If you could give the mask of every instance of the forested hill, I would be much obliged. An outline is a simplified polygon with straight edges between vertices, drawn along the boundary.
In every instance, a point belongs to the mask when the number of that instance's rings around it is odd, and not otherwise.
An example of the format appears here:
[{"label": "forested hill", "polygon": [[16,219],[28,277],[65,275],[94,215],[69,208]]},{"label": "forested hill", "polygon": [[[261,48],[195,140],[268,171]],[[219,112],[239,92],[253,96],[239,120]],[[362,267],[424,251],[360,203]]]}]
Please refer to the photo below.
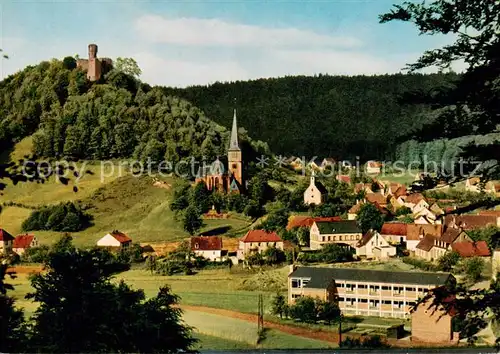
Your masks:
[{"label": "forested hill", "polygon": [[405,94],[417,91],[428,92],[443,86],[447,86],[457,78],[457,74],[408,75],[398,74],[377,76],[328,76],[322,75],[313,77],[299,76],[227,83],[217,83],[207,86],[195,86],[182,89],[178,88],[163,88],[166,94],[179,96],[186,99],[202,109],[207,116],[226,127],[230,126],[234,101],[236,97],[240,127],[244,127],[251,136],[269,143],[271,150],[278,154],[347,158],[358,156],[365,158],[383,158],[386,152],[394,146],[397,138],[419,128],[432,118],[423,113],[427,111],[425,106],[406,105],[400,101]]},{"label": "forested hill", "polygon": [[[200,160],[204,157],[210,160],[226,153],[230,131],[206,117],[203,112],[186,100],[165,95],[160,88],[153,88],[120,71],[113,70],[98,82],[89,82],[81,69],[77,68],[75,58],[67,57],[62,60],[45,61],[35,66],[30,66],[0,82],[0,151],[6,150],[25,137],[33,135],[34,153],[40,157],[57,157],[79,159],[135,158],[145,161],[149,158],[157,162],[164,160],[173,162],[192,157]],[[251,140],[246,134],[240,134],[241,144],[247,155],[269,153],[266,143]]]}]

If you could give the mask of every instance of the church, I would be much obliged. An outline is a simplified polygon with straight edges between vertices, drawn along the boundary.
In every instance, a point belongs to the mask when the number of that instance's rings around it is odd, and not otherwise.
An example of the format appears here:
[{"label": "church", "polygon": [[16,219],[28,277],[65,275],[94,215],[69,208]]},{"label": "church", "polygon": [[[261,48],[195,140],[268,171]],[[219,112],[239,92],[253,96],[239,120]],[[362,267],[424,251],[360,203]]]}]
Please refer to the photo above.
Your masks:
[{"label": "church", "polygon": [[242,193],[244,189],[243,167],[242,154],[238,141],[238,133],[236,113],[236,108],[234,111],[232,127],[230,141],[227,158],[227,168],[225,168],[224,164],[218,159],[210,165],[200,167],[196,176],[195,183],[204,182],[208,190],[214,190],[227,193]]}]

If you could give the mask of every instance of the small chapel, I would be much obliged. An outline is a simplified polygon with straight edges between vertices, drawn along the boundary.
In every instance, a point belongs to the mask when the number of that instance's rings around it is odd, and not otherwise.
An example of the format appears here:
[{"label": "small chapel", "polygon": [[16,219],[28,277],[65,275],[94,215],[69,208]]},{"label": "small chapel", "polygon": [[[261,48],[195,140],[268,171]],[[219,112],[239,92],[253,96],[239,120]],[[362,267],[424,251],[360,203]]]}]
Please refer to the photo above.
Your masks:
[{"label": "small chapel", "polygon": [[234,111],[230,142],[227,157],[227,169],[219,159],[218,159],[210,165],[200,167],[196,176],[195,183],[204,182],[208,190],[214,190],[227,193],[242,193],[244,189],[243,167],[242,152],[239,145],[238,138],[238,133],[236,109]]}]

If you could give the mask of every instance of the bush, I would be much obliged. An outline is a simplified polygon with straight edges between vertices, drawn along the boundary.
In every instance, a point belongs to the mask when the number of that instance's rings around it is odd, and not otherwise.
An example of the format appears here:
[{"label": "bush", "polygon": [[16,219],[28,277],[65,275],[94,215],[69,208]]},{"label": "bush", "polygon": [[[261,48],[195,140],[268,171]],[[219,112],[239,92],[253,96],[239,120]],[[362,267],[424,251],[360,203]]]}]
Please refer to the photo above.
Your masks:
[{"label": "bush", "polygon": [[87,213],[80,207],[71,202],[51,206],[44,207],[31,213],[29,217],[22,223],[22,231],[37,231],[46,230],[64,232],[77,232],[83,230],[91,225],[91,215]]},{"label": "bush", "polygon": [[48,245],[44,245],[37,247],[33,247],[26,249],[26,250],[22,256],[21,259],[22,262],[31,263],[45,263],[48,259],[50,249]]},{"label": "bush", "polygon": [[388,348],[391,346],[387,342],[383,341],[381,337],[377,335],[370,336],[359,338],[354,338],[348,337],[341,342],[340,345],[341,348],[354,349],[371,349]]},{"label": "bush", "polygon": [[299,261],[306,263],[331,263],[348,262],[353,260],[353,254],[351,250],[347,248],[340,246],[336,244],[326,244],[321,250],[314,252],[301,253],[299,257]]},{"label": "bush", "polygon": [[422,259],[420,259],[409,257],[402,257],[402,261],[407,264],[411,265],[417,268],[421,269],[425,271],[439,271],[438,267],[432,263]]}]

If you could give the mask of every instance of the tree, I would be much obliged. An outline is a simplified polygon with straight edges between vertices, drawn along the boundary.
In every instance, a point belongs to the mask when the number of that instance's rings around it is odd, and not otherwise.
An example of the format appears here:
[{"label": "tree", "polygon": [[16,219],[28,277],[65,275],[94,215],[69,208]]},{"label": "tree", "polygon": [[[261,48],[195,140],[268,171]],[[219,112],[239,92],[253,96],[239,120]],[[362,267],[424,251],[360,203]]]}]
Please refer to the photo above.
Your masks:
[{"label": "tree", "polygon": [[279,264],[285,262],[286,258],[285,254],[282,250],[275,247],[269,247],[263,252],[262,253],[262,257],[266,262],[266,263],[270,265]]},{"label": "tree", "polygon": [[317,318],[317,312],[315,300],[312,297],[302,296],[297,299],[294,305],[290,307],[289,311],[292,318],[304,322],[312,323],[316,322]]},{"label": "tree", "polygon": [[[432,66],[448,69],[454,61],[461,60],[468,66],[466,72],[450,87],[444,87],[428,94],[419,92],[411,96],[409,100],[415,103],[431,103],[438,117],[414,134],[428,140],[434,140],[436,136],[450,138],[468,135],[472,131],[479,135],[494,131],[500,115],[500,36],[498,36],[498,15],[500,11],[500,3],[496,1],[469,1],[459,0],[452,2],[445,0],[435,0],[416,4],[407,1],[400,5],[395,5],[391,11],[379,17],[381,23],[398,20],[413,23],[422,34],[452,34],[456,36],[455,42],[440,48],[426,51],[417,61],[407,67],[411,72]],[[499,176],[500,142],[496,141],[485,145],[470,145],[464,148],[463,157],[477,161],[492,161],[487,165],[483,165],[478,172],[482,172],[484,181]]]},{"label": "tree", "polygon": [[13,285],[5,283],[5,278],[8,274],[12,279],[16,275],[7,272],[8,264],[4,263],[0,263],[0,322],[1,326],[0,337],[0,352],[4,353],[13,352],[19,352],[25,350],[24,346],[26,342],[26,328],[23,311],[16,308],[14,299],[6,294],[8,290],[14,290]]},{"label": "tree", "polygon": [[194,206],[190,205],[185,211],[183,217],[183,229],[191,235],[193,235],[198,232],[203,225],[203,221],[200,214],[199,209]]},{"label": "tree", "polygon": [[135,60],[136,59],[130,58],[125,58],[119,57],[115,60],[114,65],[114,69],[117,71],[122,72],[133,77],[138,78],[142,75],[142,71]]},{"label": "tree", "polygon": [[179,298],[170,293],[169,287],[162,287],[156,297],[146,300],[143,290],[133,290],[123,282],[115,285],[110,278],[114,271],[100,250],[75,250],[68,252],[51,254],[47,264],[48,272],[34,275],[32,279],[33,293],[28,293],[27,298],[41,303],[33,317],[33,331],[30,345],[39,352],[151,352],[155,353],[162,352],[173,353],[189,350],[195,340],[191,336],[191,329],[181,324],[181,310],[175,306]]},{"label": "tree", "polygon": [[453,251],[452,252],[448,252],[446,253],[438,259],[438,265],[441,270],[446,272],[450,272],[458,263],[460,259],[460,255],[457,252]]},{"label": "tree", "polygon": [[357,223],[363,233],[365,233],[370,230],[380,231],[384,222],[384,218],[382,214],[374,204],[368,203],[364,203],[361,207],[357,217]]},{"label": "tree", "polygon": [[287,303],[286,302],[285,296],[279,293],[277,293],[272,302],[272,313],[275,315],[279,315],[281,319],[283,316],[286,312]]},{"label": "tree", "polygon": [[467,280],[472,283],[475,283],[480,280],[485,266],[484,260],[480,257],[474,257],[472,258],[467,258],[463,259],[460,265],[461,270],[465,275]]},{"label": "tree", "polygon": [[340,316],[341,316],[341,312],[337,303],[328,301],[318,301],[317,305],[318,309],[318,319],[323,321],[328,324],[329,324],[338,320],[339,320]]}]

